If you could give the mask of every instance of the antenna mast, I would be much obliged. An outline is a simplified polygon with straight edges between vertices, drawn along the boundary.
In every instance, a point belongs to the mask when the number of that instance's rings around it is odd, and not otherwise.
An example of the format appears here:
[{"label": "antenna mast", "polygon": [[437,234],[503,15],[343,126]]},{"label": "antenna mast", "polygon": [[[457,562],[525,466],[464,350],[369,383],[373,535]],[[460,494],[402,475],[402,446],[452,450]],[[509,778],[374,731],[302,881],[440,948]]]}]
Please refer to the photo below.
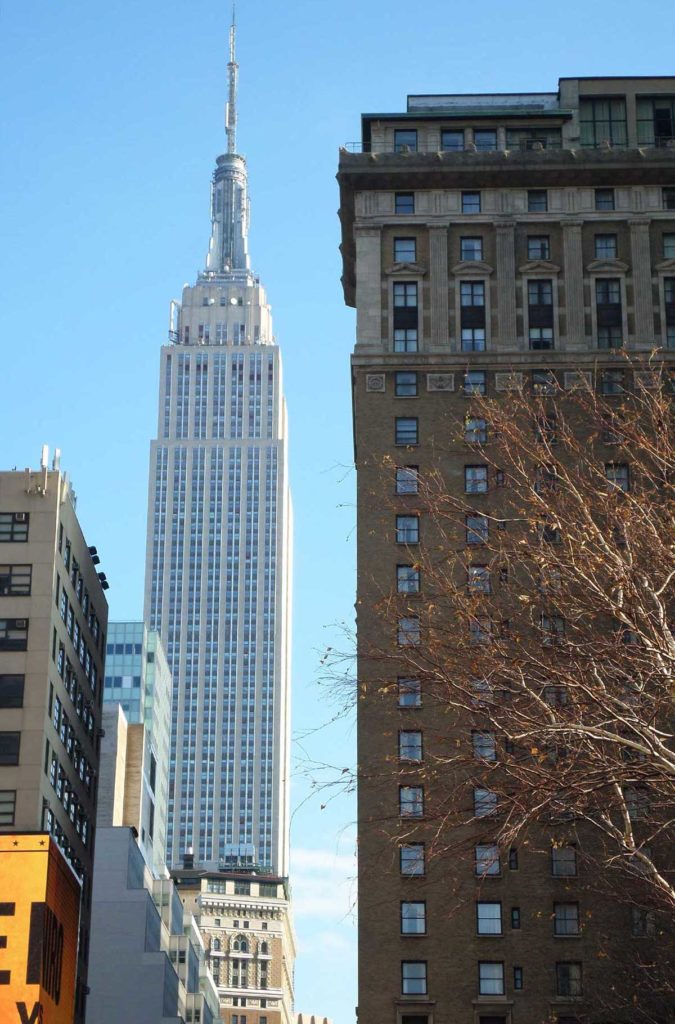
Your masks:
[{"label": "antenna mast", "polygon": [[226,120],[227,154],[236,154],[236,131],[237,115],[236,106],[238,65],[235,58],[236,24],[235,17],[235,6],[233,2],[232,19],[229,35],[229,51],[230,57],[227,65],[228,71],[228,99],[226,107]]}]

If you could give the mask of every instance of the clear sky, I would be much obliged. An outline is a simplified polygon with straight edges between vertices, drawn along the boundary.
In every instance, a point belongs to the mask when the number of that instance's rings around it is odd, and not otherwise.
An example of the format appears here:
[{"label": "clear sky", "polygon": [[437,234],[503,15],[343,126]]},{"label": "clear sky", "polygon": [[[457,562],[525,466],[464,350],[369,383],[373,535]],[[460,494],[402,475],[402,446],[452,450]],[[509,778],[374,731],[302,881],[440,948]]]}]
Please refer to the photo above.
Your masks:
[{"label": "clear sky", "polygon": [[[203,265],[209,234],[209,182],[216,155],[224,149],[223,114],[229,5],[218,0],[22,0],[0,6],[0,259],[3,294],[0,306],[0,468],[38,464],[41,443],[59,446],[79,497],[78,509],[89,541],[98,546],[109,581],[112,618],[141,617],[149,444],[156,431],[159,347],[166,339],[169,302]],[[487,1],[471,6],[432,0],[417,6],[397,0],[238,0],[238,57],[240,65],[239,149],[248,157],[252,206],[251,251],[253,267],[266,285],[284,358],[291,441],[291,474],[295,511],[294,700],[296,751],[293,881],[298,935],[297,1008],[353,1024],[356,997],[353,889],[355,835],[353,799],[309,799],[305,775],[311,759],[346,767],[354,761],[354,731],[349,721],[319,730],[335,711],[319,686],[321,653],[327,645],[344,647],[340,625],[353,622],[355,546],[349,363],[355,315],[343,305],[340,283],[338,196],[335,179],[338,145],[358,139],[360,112],[404,110],[407,92],[555,91],[558,76],[674,73],[675,6],[671,0],[571,0],[559,5]]]}]

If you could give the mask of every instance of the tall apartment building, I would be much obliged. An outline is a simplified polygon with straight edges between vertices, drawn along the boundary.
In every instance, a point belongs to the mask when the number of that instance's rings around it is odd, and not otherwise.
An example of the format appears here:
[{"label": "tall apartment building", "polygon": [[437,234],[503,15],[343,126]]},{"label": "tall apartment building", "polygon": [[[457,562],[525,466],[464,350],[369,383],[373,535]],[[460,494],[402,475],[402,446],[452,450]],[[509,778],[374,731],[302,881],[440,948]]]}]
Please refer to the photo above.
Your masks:
[{"label": "tall apartment building", "polygon": [[108,608],[96,549],[87,545],[75,511],[75,497],[66,476],[57,469],[49,470],[45,453],[40,471],[0,472],[0,708],[0,830],[4,832],[50,832],[81,883],[80,932],[75,1022],[83,1022],[86,987],[100,738],[101,707]]},{"label": "tall apartment building", "polygon": [[214,871],[192,868],[189,854],[182,868],[173,870],[172,875],[186,910],[194,916],[205,944],[209,967],[218,990],[223,1024],[296,1024],[293,1009],[294,987],[295,939],[291,913],[288,880],[279,876],[240,871]]},{"label": "tall apartment building", "polygon": [[[558,92],[539,94],[409,96],[406,112],[363,115],[361,144],[341,150],[339,169],[345,302],[357,310],[357,336],[352,362],[356,460],[358,472],[358,592],[357,613],[360,698],[358,706],[359,792],[359,1021],[370,1024],[535,1024],[586,1020],[588,997],[607,991],[610,964],[600,942],[630,943],[630,908],[609,902],[589,879],[527,847],[502,852],[490,868],[491,905],[501,905],[507,924],[484,928],[480,913],[482,861],[456,857],[424,862],[424,788],[400,786],[400,732],[433,746],[438,714],[412,680],[385,686],[372,650],[396,652],[396,630],[374,610],[381,598],[407,586],[397,575],[402,550],[419,543],[425,512],[417,487],[420,477],[439,472],[451,493],[463,494],[470,455],[447,439],[448,424],[463,419],[472,395],[504,396],[515,386],[572,388],[582,372],[607,394],[629,374],[621,351],[650,353],[656,347],[667,366],[675,362],[675,78],[560,79]],[[556,935],[551,920],[555,898],[578,903],[583,891],[584,934]],[[410,847],[400,851],[387,837],[399,820],[407,822]],[[632,1020],[631,992],[625,992],[623,1019]],[[484,509],[498,509],[498,495],[486,493]]]},{"label": "tall apartment building", "polygon": [[172,744],[167,862],[175,866],[189,847],[199,863],[260,864],[282,875],[287,873],[289,806],[289,676],[291,512],[287,475],[287,431],[280,356],[264,289],[250,268],[248,249],[249,208],[246,161],[236,151],[236,65],[233,25],[230,40],[227,152],[217,158],[211,191],[211,235],[205,269],[172,307],[169,343],[161,349],[158,437],[151,448],[144,621],[160,633],[173,678]]},{"label": "tall apartment building", "polygon": [[[165,855],[168,808],[172,686],[171,676],[158,633],[147,629],[143,622],[110,622],[108,629],[103,711],[106,736],[101,747],[101,785],[119,790],[111,801],[100,799],[98,825],[132,825],[136,828],[143,855],[153,871],[159,875],[166,871]],[[126,765],[124,772],[116,768],[121,761]]]}]

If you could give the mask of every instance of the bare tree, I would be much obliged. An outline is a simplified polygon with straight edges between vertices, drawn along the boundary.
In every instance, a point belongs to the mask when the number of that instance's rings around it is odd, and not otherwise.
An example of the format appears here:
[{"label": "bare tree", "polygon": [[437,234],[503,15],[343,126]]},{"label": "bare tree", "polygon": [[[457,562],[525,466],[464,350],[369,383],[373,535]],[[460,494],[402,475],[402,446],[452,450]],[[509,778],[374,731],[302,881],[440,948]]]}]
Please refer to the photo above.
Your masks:
[{"label": "bare tree", "polygon": [[[674,492],[675,452],[670,384],[655,365],[637,368],[630,394],[617,385],[601,396],[580,377],[578,389],[560,393],[552,378],[531,391],[512,389],[506,401],[473,396],[464,421],[454,423],[450,451],[472,451],[461,486],[449,486],[444,464],[449,451],[437,443],[434,470],[420,475],[414,522],[394,591],[383,595],[377,611],[397,641],[361,652],[384,696],[391,686],[407,687],[438,708],[433,729],[424,728],[425,751],[415,727],[399,733],[398,768],[402,787],[424,786],[430,850],[437,858],[471,845],[488,820],[497,850],[525,841],[559,848],[562,872],[567,851],[595,861],[594,885],[633,905],[634,927],[652,935],[669,928],[675,908],[675,747],[673,740],[675,641],[671,628],[675,566]],[[644,972],[654,989],[673,991],[671,965],[656,972],[651,960]],[[382,821],[384,829],[401,844],[408,832],[405,814],[400,822]]]}]

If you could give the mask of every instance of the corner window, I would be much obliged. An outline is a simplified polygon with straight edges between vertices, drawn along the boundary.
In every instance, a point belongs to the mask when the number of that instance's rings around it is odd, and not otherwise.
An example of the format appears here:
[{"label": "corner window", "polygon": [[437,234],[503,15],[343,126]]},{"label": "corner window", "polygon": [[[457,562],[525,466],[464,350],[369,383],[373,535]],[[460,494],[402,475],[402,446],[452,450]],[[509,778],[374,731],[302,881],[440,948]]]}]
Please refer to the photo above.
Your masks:
[{"label": "corner window", "polygon": [[548,195],[546,190],[539,189],[535,190],[528,190],[527,196],[528,212],[546,212],[548,209]]},{"label": "corner window", "polygon": [[464,214],[475,214],[481,212],[481,192],[470,192],[466,191],[461,193],[461,212]]},{"label": "corner window", "polygon": [[395,192],[394,210],[396,214],[414,214],[415,210],[414,193],[410,192]]},{"label": "corner window", "polygon": [[595,209],[601,211],[611,211],[615,209],[615,194],[613,188],[599,188],[595,190]]}]

